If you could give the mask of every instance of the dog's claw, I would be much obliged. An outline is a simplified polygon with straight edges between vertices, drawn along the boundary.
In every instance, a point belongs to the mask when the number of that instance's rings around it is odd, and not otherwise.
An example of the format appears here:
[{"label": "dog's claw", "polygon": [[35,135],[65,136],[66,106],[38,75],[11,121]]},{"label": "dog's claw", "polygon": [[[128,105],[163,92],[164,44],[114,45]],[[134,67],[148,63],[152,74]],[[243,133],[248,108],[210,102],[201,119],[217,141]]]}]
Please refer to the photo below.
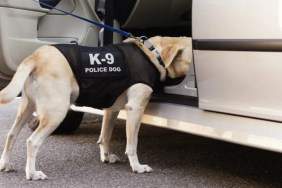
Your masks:
[{"label": "dog's claw", "polygon": [[133,172],[138,173],[149,173],[153,171],[153,170],[150,166],[146,165],[141,165],[133,167]]},{"label": "dog's claw", "polygon": [[0,162],[0,171],[9,172],[14,170],[14,165],[12,163]]},{"label": "dog's claw", "polygon": [[26,178],[29,180],[43,180],[47,179],[47,176],[41,171],[36,171],[33,173],[28,173],[26,174]]},{"label": "dog's claw", "polygon": [[119,161],[120,161],[119,157],[115,156],[117,155],[111,154],[109,156],[109,163],[115,163]]},{"label": "dog's claw", "polygon": [[119,157],[115,156],[117,155],[111,154],[106,157],[102,158],[101,157],[101,161],[105,163],[115,163],[119,161],[120,161]]}]

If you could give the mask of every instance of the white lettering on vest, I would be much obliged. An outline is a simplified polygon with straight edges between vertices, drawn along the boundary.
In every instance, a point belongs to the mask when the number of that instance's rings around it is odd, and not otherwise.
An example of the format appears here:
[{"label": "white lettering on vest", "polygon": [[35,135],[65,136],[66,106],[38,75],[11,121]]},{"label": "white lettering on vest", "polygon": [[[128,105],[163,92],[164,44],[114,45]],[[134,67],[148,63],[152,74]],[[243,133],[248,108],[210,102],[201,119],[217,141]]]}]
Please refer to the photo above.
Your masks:
[{"label": "white lettering on vest", "polygon": [[94,65],[95,63],[95,62],[99,65],[101,65],[101,61],[98,59],[99,53],[98,53],[94,55],[93,54],[89,54],[90,62],[91,65]]},{"label": "white lettering on vest", "polygon": [[119,67],[109,67],[109,72],[121,72],[121,68]]},{"label": "white lettering on vest", "polygon": [[107,72],[107,67],[96,67],[94,68],[85,68],[85,73],[91,72],[89,73],[96,72]]}]

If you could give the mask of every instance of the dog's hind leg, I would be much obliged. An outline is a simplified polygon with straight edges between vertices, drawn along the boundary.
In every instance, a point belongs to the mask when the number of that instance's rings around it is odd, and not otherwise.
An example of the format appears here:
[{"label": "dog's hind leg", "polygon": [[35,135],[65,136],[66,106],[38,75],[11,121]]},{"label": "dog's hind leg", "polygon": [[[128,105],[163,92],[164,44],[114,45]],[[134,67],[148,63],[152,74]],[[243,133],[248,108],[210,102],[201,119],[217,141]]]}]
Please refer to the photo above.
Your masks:
[{"label": "dog's hind leg", "polygon": [[114,126],[114,122],[116,119],[118,115],[119,111],[104,110],[104,114],[101,132],[100,137],[98,141],[98,143],[100,147],[100,157],[102,162],[109,163],[114,163],[120,160],[116,155],[110,153],[109,145],[113,130]]},{"label": "dog's hind leg", "polygon": [[6,141],[6,142],[3,153],[0,160],[0,170],[3,171],[9,171],[13,170],[13,166],[10,162],[10,158],[11,152],[18,135],[23,127],[27,122],[31,116],[34,111],[35,108],[33,102],[29,100],[26,96],[24,92],[23,92],[19,107],[19,108],[16,119],[11,129],[8,134]]},{"label": "dog's hind leg", "polygon": [[27,142],[27,153],[26,174],[26,178],[30,180],[42,180],[47,179],[47,176],[41,171],[36,171],[35,165],[36,161],[36,157],[39,149],[42,144],[47,137],[56,129],[63,120],[69,108],[69,99],[62,98],[63,101],[59,102],[52,103],[48,103],[48,105],[44,105],[38,106],[37,110],[39,117],[39,119],[40,123],[38,127],[28,139]]},{"label": "dog's hind leg", "polygon": [[126,153],[128,156],[133,172],[141,173],[150,172],[152,171],[152,168],[147,165],[141,165],[139,162],[137,155],[137,150],[138,134],[140,126],[140,122],[146,106],[147,106],[149,100],[152,92],[152,90],[149,86],[142,84],[136,84],[129,88],[128,93],[127,91],[128,102],[126,105],[127,119],[126,126],[127,144],[126,149]]}]

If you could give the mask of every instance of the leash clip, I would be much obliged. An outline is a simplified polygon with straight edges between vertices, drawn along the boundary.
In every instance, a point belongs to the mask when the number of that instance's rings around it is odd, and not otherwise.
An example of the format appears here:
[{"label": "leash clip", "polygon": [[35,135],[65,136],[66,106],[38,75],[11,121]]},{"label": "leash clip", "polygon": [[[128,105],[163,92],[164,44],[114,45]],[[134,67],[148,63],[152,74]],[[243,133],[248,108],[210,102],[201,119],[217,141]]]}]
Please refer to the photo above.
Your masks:
[{"label": "leash clip", "polygon": [[140,42],[144,44],[145,41],[149,39],[145,36],[139,36],[141,37],[136,37],[134,38],[140,41]]}]

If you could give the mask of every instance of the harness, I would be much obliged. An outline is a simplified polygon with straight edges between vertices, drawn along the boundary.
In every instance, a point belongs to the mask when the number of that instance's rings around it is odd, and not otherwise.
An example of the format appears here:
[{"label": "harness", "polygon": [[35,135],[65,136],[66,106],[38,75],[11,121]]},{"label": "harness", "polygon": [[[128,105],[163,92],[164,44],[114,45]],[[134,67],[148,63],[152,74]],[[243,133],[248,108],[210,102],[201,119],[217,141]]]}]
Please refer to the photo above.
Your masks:
[{"label": "harness", "polygon": [[[89,106],[102,109],[112,106],[118,96],[128,88],[134,84],[139,83],[143,83],[153,88],[155,83],[159,82],[160,73],[140,48],[134,44],[122,43],[123,44],[111,45],[99,48],[91,47],[86,47],[70,44],[60,44],[52,45],[55,47],[63,54],[69,63],[74,74],[80,89],[80,93],[76,102],[78,106]],[[36,0],[33,1],[50,8],[57,10],[66,14],[117,33],[127,38],[133,38],[142,42],[152,53],[164,68],[164,65],[159,54],[152,44],[148,41],[146,37],[135,37],[130,33],[120,30],[93,20],[88,19],[80,16],[55,7],[49,4]]]},{"label": "harness", "polygon": [[99,109],[111,107],[118,96],[131,86],[138,83],[142,83],[147,85],[152,88],[154,88],[155,84],[159,82],[160,73],[155,66],[138,46],[133,43],[119,43],[121,44],[110,45],[102,47],[88,47],[71,44],[58,44],[52,45],[55,47],[65,56],[74,74],[80,89],[80,93],[75,105],[80,106],[88,106]]}]

